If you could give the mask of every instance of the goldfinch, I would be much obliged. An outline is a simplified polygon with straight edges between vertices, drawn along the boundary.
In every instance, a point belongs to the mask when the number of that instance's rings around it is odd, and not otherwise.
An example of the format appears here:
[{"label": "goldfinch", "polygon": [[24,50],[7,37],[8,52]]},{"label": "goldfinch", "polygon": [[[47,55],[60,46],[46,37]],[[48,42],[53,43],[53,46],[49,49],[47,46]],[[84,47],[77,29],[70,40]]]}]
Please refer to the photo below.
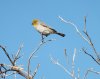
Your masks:
[{"label": "goldfinch", "polygon": [[39,33],[47,37],[48,35],[53,34],[57,34],[63,37],[66,35],[62,33],[60,33],[58,32],[45,24],[39,20],[38,19],[34,19],[32,22],[32,24]]}]

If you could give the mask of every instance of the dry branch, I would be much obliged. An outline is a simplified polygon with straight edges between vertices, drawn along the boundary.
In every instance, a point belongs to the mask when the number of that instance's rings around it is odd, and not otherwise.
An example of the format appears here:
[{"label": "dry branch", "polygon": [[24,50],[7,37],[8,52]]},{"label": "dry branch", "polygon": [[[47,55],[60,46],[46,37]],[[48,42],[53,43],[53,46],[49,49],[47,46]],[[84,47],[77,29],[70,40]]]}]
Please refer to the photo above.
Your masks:
[{"label": "dry branch", "polygon": [[4,52],[7,57],[11,63],[13,66],[14,64],[11,58],[8,53],[4,47],[0,45],[0,47]]},{"label": "dry branch", "polygon": [[[24,69],[18,66],[15,66],[3,64],[2,65],[3,68],[10,67],[8,68],[4,70],[4,69],[0,71],[0,74],[3,74],[9,72],[13,71],[11,72],[15,71],[17,71],[15,72],[22,76],[26,78],[27,79],[28,77],[28,73],[27,72],[23,70]],[[32,79],[32,77],[33,76],[29,75],[29,79]],[[5,74],[5,76],[6,76],[6,75]],[[8,75],[7,74],[7,76],[8,76]]]},{"label": "dry branch", "polygon": [[40,47],[46,43],[51,41],[55,41],[57,39],[51,39],[46,41],[42,40],[37,48],[37,49],[34,50],[31,54],[28,60],[28,76],[30,73],[30,62],[32,58],[37,52],[40,48]]},{"label": "dry branch", "polygon": [[74,52],[72,62],[72,71],[70,71],[66,68],[56,59],[54,59],[51,55],[50,58],[51,60],[53,64],[54,64],[60,67],[61,68],[69,75],[74,79],[79,79],[75,76],[74,69],[74,64],[76,53],[76,49],[75,47]]},{"label": "dry branch", "polygon": [[82,47],[83,52],[89,56],[99,65],[100,65],[100,64],[91,54],[87,53],[87,51],[83,48]]},{"label": "dry branch", "polygon": [[94,74],[100,75],[100,72],[96,71],[92,68],[89,68],[86,72],[83,79],[86,79],[87,75],[91,72],[92,73],[96,73]]},{"label": "dry branch", "polygon": [[8,59],[11,63],[11,65],[1,64],[0,62],[0,78],[6,78],[4,77],[9,76],[11,75],[6,73],[8,72],[12,72],[15,73],[15,72],[20,75],[26,78],[27,79],[28,78],[29,79],[33,79],[31,75],[29,73],[29,76],[27,72],[23,70],[24,69],[18,66],[16,66],[16,63],[15,65],[17,58],[18,60],[19,53],[22,47],[22,45],[19,49],[19,50],[16,55],[14,61],[13,61],[4,47],[0,45],[0,47],[4,52]]},{"label": "dry branch", "polygon": [[[72,22],[68,20],[63,19],[61,16],[58,16],[59,19],[63,22],[67,24],[69,24],[73,26],[78,34],[79,34],[81,38],[87,42],[91,47],[93,50],[95,54],[96,55],[96,59],[95,58],[95,57],[91,55],[88,53],[86,54],[89,55],[91,58],[92,56],[92,59],[97,60],[100,60],[100,57],[96,50],[92,41],[88,33],[87,34],[86,23],[86,17],[84,17],[84,27],[83,31],[85,35],[84,37],[83,35],[79,30],[77,25]],[[99,61],[95,61],[98,63],[99,63],[99,66],[100,64]],[[85,36],[86,36],[86,37],[85,38]]]},{"label": "dry branch", "polygon": [[19,55],[22,48],[23,48],[23,44],[21,44],[14,58],[13,63],[15,63],[18,58],[19,60],[20,56]]}]

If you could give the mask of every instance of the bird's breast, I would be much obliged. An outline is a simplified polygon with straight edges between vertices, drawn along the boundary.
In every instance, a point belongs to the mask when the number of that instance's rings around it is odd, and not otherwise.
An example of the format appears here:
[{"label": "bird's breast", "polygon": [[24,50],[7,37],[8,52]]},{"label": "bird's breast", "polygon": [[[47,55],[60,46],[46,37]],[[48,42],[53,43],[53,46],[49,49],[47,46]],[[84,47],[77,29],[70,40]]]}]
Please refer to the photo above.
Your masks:
[{"label": "bird's breast", "polygon": [[41,25],[38,25],[36,28],[40,33],[45,34],[49,34],[50,33],[50,29]]}]

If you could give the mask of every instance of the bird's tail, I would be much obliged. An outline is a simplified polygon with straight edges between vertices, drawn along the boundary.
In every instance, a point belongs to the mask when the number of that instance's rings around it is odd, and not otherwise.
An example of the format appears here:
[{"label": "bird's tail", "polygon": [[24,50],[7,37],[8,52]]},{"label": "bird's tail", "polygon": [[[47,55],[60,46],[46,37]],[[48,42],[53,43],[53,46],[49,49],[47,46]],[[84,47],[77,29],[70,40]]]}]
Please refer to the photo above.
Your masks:
[{"label": "bird's tail", "polygon": [[57,33],[59,32],[55,33],[63,37],[66,35],[62,33]]}]

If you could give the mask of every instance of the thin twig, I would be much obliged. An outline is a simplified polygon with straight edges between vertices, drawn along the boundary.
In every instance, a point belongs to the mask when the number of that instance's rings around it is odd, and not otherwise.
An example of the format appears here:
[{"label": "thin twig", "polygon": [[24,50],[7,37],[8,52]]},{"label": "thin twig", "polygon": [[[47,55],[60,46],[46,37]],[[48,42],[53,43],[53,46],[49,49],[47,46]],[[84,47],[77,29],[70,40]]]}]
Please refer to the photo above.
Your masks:
[{"label": "thin twig", "polygon": [[33,56],[40,48],[44,43],[40,43],[37,49],[34,50],[30,56],[28,60],[28,77],[30,73],[30,61]]},{"label": "thin twig", "polygon": [[10,74],[6,74],[5,77],[10,76],[16,74],[14,72]]},{"label": "thin twig", "polygon": [[32,76],[32,78],[34,78],[37,72],[39,67],[40,67],[40,64],[38,64]]},{"label": "thin twig", "polygon": [[[84,37],[77,27],[79,27],[72,22],[68,20],[64,20],[61,16],[58,16],[61,21],[65,23],[70,24],[75,28],[77,33],[89,44],[92,48],[94,52],[97,57],[98,60],[100,60],[100,57],[95,48],[93,43],[92,42],[90,37],[87,32],[86,27],[86,17],[84,17],[84,28],[83,32],[84,32],[87,38]],[[93,56],[89,54],[93,59],[94,57]],[[97,62],[97,61],[96,60],[96,62]]]},{"label": "thin twig", "polygon": [[69,70],[65,68],[62,64],[57,61],[59,60],[55,60],[51,55],[50,58],[53,64],[54,63],[56,65],[57,65],[63,69],[66,73],[72,77],[72,78],[77,79],[70,71],[67,71]]},{"label": "thin twig", "polygon": [[37,48],[37,49],[34,50],[30,56],[28,60],[28,76],[30,73],[30,61],[34,55],[35,55],[42,45],[43,45],[48,42],[56,40],[57,39],[49,39],[51,40],[43,41],[41,42]]},{"label": "thin twig", "polygon": [[0,49],[1,47],[2,49],[9,60],[14,67],[14,64],[8,53],[4,47],[0,45]]},{"label": "thin twig", "polygon": [[76,49],[75,47],[73,56],[72,61],[72,71],[73,77],[75,75],[74,71],[75,65],[74,61],[75,62],[76,53]]},{"label": "thin twig", "polygon": [[82,47],[83,52],[89,56],[99,65],[100,65],[100,64],[91,54],[87,53],[85,49],[83,48]]},{"label": "thin twig", "polygon": [[75,65],[74,61],[75,62],[76,53],[76,49],[75,47],[74,52],[72,62],[73,67]]},{"label": "thin twig", "polygon": [[84,37],[81,33],[77,27],[78,26],[73,23],[73,22],[66,20],[65,20],[60,16],[57,17],[61,20],[61,21],[65,23],[70,24],[74,27],[76,31],[83,39],[89,43],[90,43],[89,40]]},{"label": "thin twig", "polygon": [[84,16],[84,32],[87,32],[86,27],[86,16]]},{"label": "thin twig", "polygon": [[64,49],[64,53],[66,60],[66,61],[68,65],[68,56],[66,50],[67,49]]},{"label": "thin twig", "polygon": [[89,68],[86,72],[83,79],[86,79],[87,76],[90,72],[93,73],[100,75],[100,72],[95,71],[93,68]]},{"label": "thin twig", "polygon": [[99,60],[99,56],[94,46],[94,44],[93,44],[91,39],[88,33],[87,34],[86,25],[86,15],[84,18],[84,31],[83,31],[87,37],[90,43],[89,43],[97,57]]},{"label": "thin twig", "polygon": [[100,58],[94,46],[94,44],[93,44],[91,39],[87,32],[84,32],[85,34],[88,38],[90,42],[90,46],[91,46],[98,59],[100,59]]},{"label": "thin twig", "polygon": [[19,56],[20,52],[23,47],[23,44],[21,44],[17,52],[13,61],[14,64],[18,58],[21,58]]}]

